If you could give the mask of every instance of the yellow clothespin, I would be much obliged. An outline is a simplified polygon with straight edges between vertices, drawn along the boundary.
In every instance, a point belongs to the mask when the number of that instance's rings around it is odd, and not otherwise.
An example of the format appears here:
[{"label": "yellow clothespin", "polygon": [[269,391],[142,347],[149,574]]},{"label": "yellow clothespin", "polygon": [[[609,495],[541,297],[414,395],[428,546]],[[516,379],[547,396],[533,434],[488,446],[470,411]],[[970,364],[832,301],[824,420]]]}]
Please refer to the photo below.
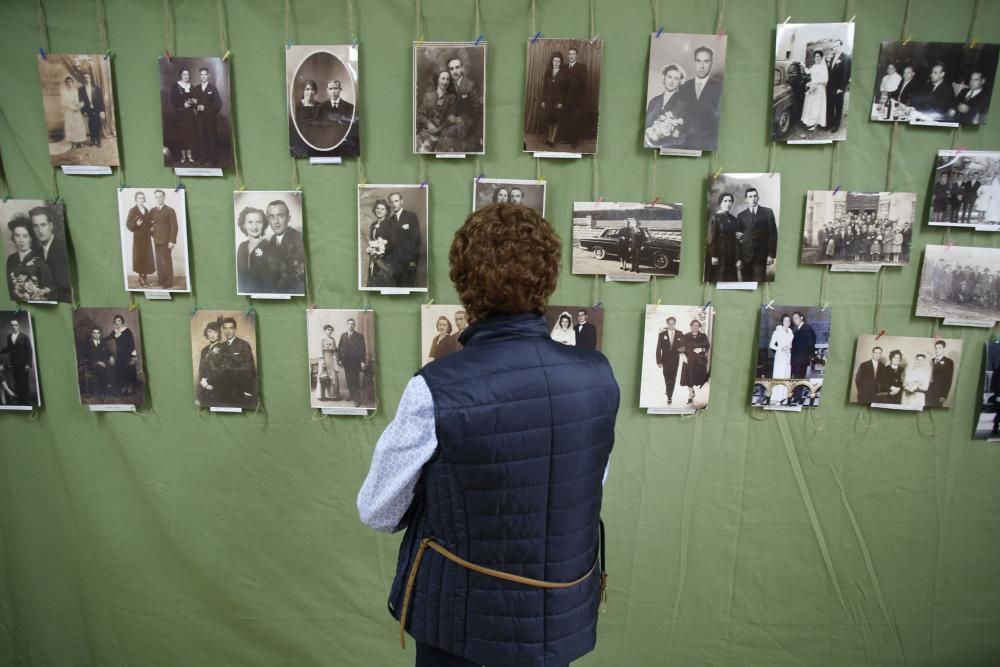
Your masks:
[{"label": "yellow clothespin", "polygon": [[231,55],[231,51],[227,50],[223,56],[222,60],[227,62]]}]

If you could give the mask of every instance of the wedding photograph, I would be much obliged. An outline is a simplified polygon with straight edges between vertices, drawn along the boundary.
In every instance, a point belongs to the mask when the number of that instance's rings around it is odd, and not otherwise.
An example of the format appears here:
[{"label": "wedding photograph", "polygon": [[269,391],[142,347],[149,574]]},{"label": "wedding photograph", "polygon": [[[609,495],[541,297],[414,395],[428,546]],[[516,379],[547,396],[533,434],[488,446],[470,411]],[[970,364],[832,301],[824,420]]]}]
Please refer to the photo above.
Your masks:
[{"label": "wedding photograph", "polygon": [[0,344],[0,411],[41,407],[41,394],[40,390],[36,348],[31,317],[27,310],[0,310],[0,333],[2,337]]},{"label": "wedding photograph", "polygon": [[980,408],[973,436],[976,439],[1000,440],[1000,341],[990,340],[985,345],[983,379]]},{"label": "wedding photograph", "polygon": [[780,173],[722,173],[708,181],[707,194],[708,227],[706,238],[704,282],[711,283],[771,282],[775,280],[775,263],[778,247],[778,227],[780,223]]},{"label": "wedding photograph", "polygon": [[545,213],[545,202],[546,182],[542,180],[514,179],[495,179],[479,177],[473,179],[473,210],[477,211],[493,203],[504,203],[521,204],[534,210],[544,217]]},{"label": "wedding photograph", "polygon": [[802,306],[769,304],[761,307],[759,321],[758,348],[751,400],[752,407],[814,408],[819,406],[829,349],[832,314],[831,309],[814,306]]},{"label": "wedding photograph", "polygon": [[44,52],[36,56],[39,70],[39,77],[48,142],[50,161],[53,166],[118,166],[119,162],[113,81],[110,58],[104,55],[92,54],[60,54]]},{"label": "wedding photograph", "polygon": [[639,408],[675,408],[699,410],[708,408],[715,310],[710,306],[647,305],[645,311]]},{"label": "wedding photograph", "polygon": [[803,264],[902,266],[909,264],[916,205],[916,194],[903,192],[852,192],[844,190],[826,191],[811,190],[806,193],[805,218],[800,259]]},{"label": "wedding photograph", "polygon": [[464,307],[460,305],[440,304],[425,304],[421,306],[420,328],[421,332],[420,343],[422,365],[456,352],[462,348],[459,337],[468,325],[468,319]]},{"label": "wedding photograph", "polygon": [[5,269],[8,293],[11,300],[19,302],[54,302],[73,303],[73,293],[65,219],[65,204],[62,200],[54,201],[27,199],[9,199],[0,203],[0,230],[3,234],[6,259]]},{"label": "wedding photograph", "polygon": [[190,292],[186,212],[186,192],[184,188],[167,187],[163,188],[118,188],[118,202],[120,243],[125,287],[127,291],[145,291]]},{"label": "wedding photograph", "polygon": [[985,325],[1000,320],[1000,249],[946,245],[926,245],[915,312],[918,317],[944,318],[946,325],[951,319],[956,324],[967,323]]},{"label": "wedding photograph", "polygon": [[301,45],[293,44],[286,47],[285,59],[288,102],[289,143],[290,156],[297,158],[318,157],[356,157],[360,155],[359,104],[359,76],[358,47],[350,45]]},{"label": "wedding photograph", "polygon": [[863,334],[858,337],[854,358],[849,402],[889,409],[921,410],[927,407],[951,408],[954,402],[962,351],[962,341],[957,339],[929,338]]},{"label": "wedding photograph", "polygon": [[937,153],[930,206],[929,224],[933,226],[947,226],[971,228],[977,231],[1000,231],[1000,151],[941,150]]},{"label": "wedding photograph", "polygon": [[827,143],[847,140],[847,123],[853,55],[854,22],[844,23],[781,23],[777,25],[772,96],[772,140],[790,143]]},{"label": "wedding photograph", "polygon": [[159,57],[160,95],[163,141],[163,165],[172,168],[227,168],[233,164],[231,91],[230,86],[230,62],[220,57],[173,57]]},{"label": "wedding photograph", "polygon": [[306,265],[302,195],[301,191],[235,191],[234,198],[236,271],[237,294],[262,297],[293,296],[304,296],[306,284]]},{"label": "wedding photograph", "polygon": [[544,318],[552,339],[562,344],[592,350],[601,351],[602,347],[604,328],[604,311],[602,307],[590,305],[586,306],[560,305],[550,305],[545,306]]},{"label": "wedding photograph", "polygon": [[312,408],[364,408],[373,410],[377,407],[374,320],[374,311],[368,310],[333,309],[307,309],[306,315],[309,374],[310,404]]},{"label": "wedding photograph", "polygon": [[259,354],[256,336],[256,311],[234,310],[230,311],[202,310],[198,309],[192,314],[190,322],[193,380],[196,405],[202,408],[215,408],[253,410],[259,408],[259,396],[257,360]]},{"label": "wedding photograph", "polygon": [[358,290],[403,293],[411,291],[427,291],[428,261],[429,186],[408,184],[367,184],[358,186]]},{"label": "wedding photograph", "polygon": [[523,151],[528,152],[549,152],[577,154],[597,154],[598,143],[601,63],[604,42],[600,39],[571,39],[533,38],[528,40],[523,121]]},{"label": "wedding photograph", "polygon": [[577,274],[657,276],[677,276],[680,268],[683,205],[679,203],[649,205],[641,202],[573,202],[572,251],[572,273]]},{"label": "wedding photograph", "polygon": [[97,308],[79,307],[72,311],[80,403],[85,405],[120,404],[139,406],[146,402],[146,378],[143,360],[139,310],[126,308]]},{"label": "wedding photograph", "polygon": [[413,154],[485,154],[486,41],[472,42],[413,42]]}]

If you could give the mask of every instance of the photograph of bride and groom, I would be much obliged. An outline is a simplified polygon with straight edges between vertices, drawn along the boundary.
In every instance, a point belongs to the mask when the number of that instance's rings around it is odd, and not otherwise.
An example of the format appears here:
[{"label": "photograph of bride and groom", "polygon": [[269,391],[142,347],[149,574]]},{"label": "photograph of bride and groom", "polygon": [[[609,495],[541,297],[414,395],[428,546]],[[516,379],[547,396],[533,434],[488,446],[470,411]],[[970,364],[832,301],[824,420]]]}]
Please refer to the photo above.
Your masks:
[{"label": "photograph of bride and groom", "polygon": [[831,309],[825,308],[768,304],[761,308],[757,363],[751,403],[755,407],[767,407],[811,408],[819,405],[828,351],[831,326]]}]

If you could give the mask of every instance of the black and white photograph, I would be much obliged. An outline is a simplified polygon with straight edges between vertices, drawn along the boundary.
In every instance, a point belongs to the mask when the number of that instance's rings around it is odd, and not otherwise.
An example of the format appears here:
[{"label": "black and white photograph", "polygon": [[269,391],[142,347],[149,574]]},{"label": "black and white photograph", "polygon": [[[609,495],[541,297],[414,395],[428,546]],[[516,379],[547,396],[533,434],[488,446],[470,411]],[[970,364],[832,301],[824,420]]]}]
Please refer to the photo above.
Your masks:
[{"label": "black and white photograph", "polygon": [[0,343],[0,410],[23,410],[41,406],[41,398],[35,341],[30,313],[25,310],[2,310],[0,314],[0,333],[3,337]]},{"label": "black and white photograph", "polygon": [[37,56],[50,161],[53,166],[119,166],[119,160],[113,83],[110,58],[96,54],[55,54],[46,52]]},{"label": "black and white photograph", "polygon": [[903,192],[854,192],[843,190],[825,191],[811,190],[806,193],[805,218],[800,259],[803,264],[822,264],[848,266],[865,265],[870,267],[889,266],[901,266],[909,264],[916,204],[916,194]]},{"label": "black and white photograph", "polygon": [[428,185],[396,184],[358,185],[358,286],[360,290],[399,293],[415,291],[427,291],[428,281]]},{"label": "black and white photograph", "polygon": [[793,143],[826,143],[846,140],[853,52],[854,22],[848,23],[785,23],[777,25],[772,98],[772,140]]},{"label": "black and white photograph", "polygon": [[650,44],[643,146],[667,153],[672,150],[683,151],[713,151],[717,149],[726,61],[727,35],[675,33],[651,33]]},{"label": "black and white photograph", "polygon": [[649,409],[675,409],[686,411],[708,408],[715,310],[711,307],[678,305],[646,305],[639,407]]},{"label": "black and white photograph", "polygon": [[980,231],[1000,231],[1000,152],[993,151],[942,150],[937,154],[931,198],[929,224],[933,226],[949,226],[970,228]]},{"label": "black and white photograph", "polygon": [[73,293],[66,232],[64,203],[60,201],[10,199],[0,202],[0,222],[3,226],[7,285],[9,295],[12,300],[20,302],[57,302],[72,303]]},{"label": "black and white photograph", "polygon": [[874,121],[902,122],[950,127],[957,125],[980,125],[986,123],[996,74],[1000,45],[910,41],[906,42],[882,42],[875,79],[875,87],[870,118]]},{"label": "black and white photograph", "polygon": [[421,335],[420,340],[422,365],[456,352],[462,348],[459,338],[462,333],[468,326],[468,318],[464,307],[460,305],[438,304],[423,304],[421,308]]},{"label": "black and white photograph", "polygon": [[166,187],[162,188],[118,188],[119,226],[124,279],[126,291],[149,291],[190,292],[185,188]]},{"label": "black and white photograph", "polygon": [[919,317],[944,318],[944,324],[988,326],[1000,319],[1000,249],[946,245],[926,245],[915,313]]},{"label": "black and white photograph", "polygon": [[812,306],[778,305],[772,303],[762,307],[760,311],[757,358],[751,400],[752,407],[798,410],[819,407],[829,349],[832,315],[831,309]]},{"label": "black and white photograph", "polygon": [[524,205],[536,211],[540,216],[545,217],[545,204],[546,182],[542,180],[512,179],[496,179],[480,177],[473,180],[473,210],[477,211],[493,203],[507,203]]},{"label": "black and white photograph", "polygon": [[600,306],[562,305],[554,305],[550,304],[545,307],[544,318],[549,329],[552,340],[565,345],[579,347],[583,349],[601,351],[602,347],[604,328],[604,311]]},{"label": "black and white photograph", "polygon": [[328,408],[362,408],[373,410],[377,407],[374,320],[374,310],[322,309],[308,309],[307,314],[307,339],[309,363],[309,383],[311,407],[319,409]]},{"label": "black and white photograph", "polygon": [[413,154],[484,154],[485,145],[486,41],[477,42],[414,42],[413,50]]},{"label": "black and white photograph", "polygon": [[778,229],[780,222],[780,173],[722,173],[708,181],[707,211],[709,211],[704,272],[704,282],[717,283],[748,283],[771,282],[775,279],[775,263],[778,247]]},{"label": "black and white photograph", "polygon": [[197,310],[191,316],[190,327],[193,379],[196,405],[203,408],[255,410],[259,405],[258,365],[259,352],[256,335],[256,312],[239,310],[226,311],[208,310]]},{"label": "black and white photograph", "polygon": [[973,437],[977,439],[988,439],[992,441],[1000,441],[1000,340],[990,340],[985,345],[984,367],[981,400],[981,407],[979,412]]},{"label": "black and white photograph", "polygon": [[865,334],[858,337],[854,359],[849,401],[878,408],[919,411],[925,408],[949,408],[953,405],[957,388],[963,341],[955,339],[911,337]]},{"label": "black and white photograph", "polygon": [[138,309],[120,308],[90,308],[82,307],[73,310],[73,323],[80,402],[85,405],[117,404],[138,406],[145,403],[146,393],[146,381],[143,358],[139,314]]},{"label": "black and white photograph", "polygon": [[323,46],[289,45],[286,49],[286,79],[288,98],[289,145],[291,156],[296,158],[317,157],[356,157],[360,155],[359,72],[358,47],[350,45],[327,45]]},{"label": "black and white photograph", "polygon": [[162,118],[164,166],[174,168],[206,168],[217,169],[229,167],[232,163],[232,115],[229,62],[220,57],[161,57],[159,61],[161,114]]},{"label": "black and white photograph", "polygon": [[301,191],[235,191],[234,200],[237,294],[269,298],[304,295],[306,284],[306,266],[302,196]]},{"label": "black and white photograph", "polygon": [[527,53],[523,138],[524,152],[537,152],[579,154],[597,154],[598,143],[601,66],[603,43],[601,39],[574,39],[534,38],[528,40]]},{"label": "black and white photograph", "polygon": [[680,268],[683,205],[679,203],[650,205],[639,202],[573,202],[572,273],[577,274],[652,276],[677,276]]}]

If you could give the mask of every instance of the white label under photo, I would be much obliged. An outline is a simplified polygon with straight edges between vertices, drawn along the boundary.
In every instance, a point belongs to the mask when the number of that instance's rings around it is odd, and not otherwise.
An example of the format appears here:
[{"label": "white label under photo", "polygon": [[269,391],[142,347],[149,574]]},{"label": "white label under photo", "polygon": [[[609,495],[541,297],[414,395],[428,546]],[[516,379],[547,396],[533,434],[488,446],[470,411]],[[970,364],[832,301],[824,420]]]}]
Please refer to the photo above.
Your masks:
[{"label": "white label under photo", "polygon": [[69,175],[109,175],[113,173],[110,166],[85,166],[81,165],[77,166],[71,166],[65,165],[61,167],[64,174]]},{"label": "white label under photo", "polygon": [[87,406],[91,412],[136,412],[136,409],[134,405],[122,404],[91,404]]},{"label": "white label under photo", "polygon": [[207,177],[220,177],[224,176],[223,170],[220,168],[183,168],[177,167],[174,170],[176,176]]},{"label": "white label under photo", "polygon": [[310,157],[309,161],[310,165],[339,165],[343,163],[342,157]]}]

